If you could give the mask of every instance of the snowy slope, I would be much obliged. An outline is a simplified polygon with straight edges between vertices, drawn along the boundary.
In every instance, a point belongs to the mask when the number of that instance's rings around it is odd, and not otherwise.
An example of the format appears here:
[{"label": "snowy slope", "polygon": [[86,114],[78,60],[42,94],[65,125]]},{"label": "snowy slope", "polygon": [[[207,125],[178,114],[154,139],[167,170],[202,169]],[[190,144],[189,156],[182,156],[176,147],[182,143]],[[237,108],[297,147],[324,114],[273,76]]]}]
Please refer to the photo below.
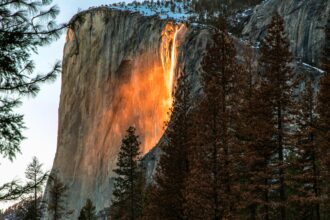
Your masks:
[{"label": "snowy slope", "polygon": [[142,2],[135,2],[127,4],[123,3],[115,3],[107,6],[109,7],[109,8],[134,12],[138,12],[145,16],[152,16],[157,15],[162,19],[172,19],[179,22],[180,21],[186,21],[190,19],[191,17],[195,17],[197,15],[196,14],[192,12],[191,8],[190,3],[181,2],[163,1],[154,2],[152,1],[146,1]]}]

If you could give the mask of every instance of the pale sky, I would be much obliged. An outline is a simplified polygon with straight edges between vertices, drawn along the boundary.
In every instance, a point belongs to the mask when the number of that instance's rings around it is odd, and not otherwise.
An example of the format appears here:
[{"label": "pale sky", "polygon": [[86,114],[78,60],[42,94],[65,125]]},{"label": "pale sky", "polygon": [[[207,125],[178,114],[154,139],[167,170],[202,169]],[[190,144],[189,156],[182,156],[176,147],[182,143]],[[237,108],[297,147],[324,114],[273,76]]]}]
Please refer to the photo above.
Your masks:
[{"label": "pale sky", "polygon": [[[25,115],[25,125],[27,128],[23,133],[26,138],[21,145],[21,150],[22,154],[18,154],[15,160],[12,162],[6,159],[0,158],[0,185],[13,179],[20,179],[24,180],[24,171],[34,155],[44,164],[44,169],[47,170],[51,169],[56,150],[57,136],[58,111],[60,91],[60,75],[56,81],[56,82],[42,85],[40,93],[34,98],[25,98],[23,101],[23,105],[17,110]],[[64,33],[61,39],[46,47],[39,49],[39,54],[34,56],[34,60],[36,65],[36,72],[41,73],[49,71],[55,62],[57,60],[61,60],[65,38]],[[57,4],[60,8],[60,13],[57,20],[60,23],[66,22],[80,9],[86,9],[91,6],[96,6],[108,4],[119,1],[122,2],[122,0],[54,0],[54,4]],[[9,204],[0,204],[1,209]],[[130,0],[126,0],[128,3]]]}]

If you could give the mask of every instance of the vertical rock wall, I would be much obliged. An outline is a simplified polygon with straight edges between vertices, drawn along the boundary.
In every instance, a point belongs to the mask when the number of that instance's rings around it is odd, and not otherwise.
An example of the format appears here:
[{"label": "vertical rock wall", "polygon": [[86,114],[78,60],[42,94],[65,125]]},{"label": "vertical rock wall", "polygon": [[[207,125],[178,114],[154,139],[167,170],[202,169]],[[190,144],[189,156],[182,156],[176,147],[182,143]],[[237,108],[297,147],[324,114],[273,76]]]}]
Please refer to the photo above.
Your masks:
[{"label": "vertical rock wall", "polygon": [[[159,141],[159,145],[164,144],[164,139],[160,139],[162,132],[163,115],[167,109],[163,105],[163,99],[166,95],[162,87],[167,78],[164,74],[164,64],[161,60],[170,60],[170,53],[169,49],[173,43],[170,39],[164,44],[162,35],[168,27],[170,22],[156,17],[145,17],[136,13],[112,10],[105,7],[90,10],[79,14],[73,18],[72,27],[68,30],[63,59],[62,88],[59,112],[58,144],[52,172],[57,171],[64,182],[69,187],[67,207],[75,211],[69,219],[76,219],[78,214],[86,199],[90,198],[95,204],[98,211],[109,206],[111,201],[113,178],[112,170],[115,166],[120,145],[120,141],[128,126],[135,125],[140,133],[145,153]],[[245,35],[254,41],[260,40],[270,20],[270,14],[278,10],[285,18],[290,39],[294,42],[292,48],[296,55],[309,62],[317,62],[324,37],[320,28],[325,22],[324,15],[329,12],[329,0],[289,0],[289,5],[279,0],[269,0],[256,8],[253,16],[244,30]],[[192,87],[192,100],[197,103],[201,93],[200,75],[201,69],[201,61],[207,44],[210,40],[211,29],[198,27],[188,27],[184,35],[180,37],[180,44],[177,56],[177,74],[182,70],[187,71]],[[152,179],[160,152],[159,148],[155,148],[143,158],[149,182]],[[244,47],[241,41],[235,40],[239,59]],[[166,64],[167,70],[170,65]]]},{"label": "vertical rock wall", "polygon": [[255,42],[261,40],[266,33],[267,25],[270,24],[272,16],[277,12],[285,19],[286,31],[290,40],[291,49],[296,58],[313,65],[319,65],[320,56],[324,43],[325,36],[324,31],[324,27],[326,24],[330,14],[330,0],[264,0],[259,6],[255,7],[254,12],[248,24],[244,28],[242,34],[246,36],[251,40]]},{"label": "vertical rock wall", "polygon": [[[75,17],[71,27],[68,31],[63,60],[62,87],[59,112],[58,145],[52,172],[58,171],[61,178],[69,188],[67,207],[75,210],[75,214],[69,218],[75,220],[87,197],[93,200],[98,210],[110,205],[112,190],[112,169],[114,168],[122,136],[129,125],[135,125],[138,129],[143,129],[148,126],[140,118],[149,117],[148,123],[156,123],[151,120],[157,120],[158,115],[153,111],[160,111],[158,99],[163,95],[159,85],[153,85],[156,91],[151,95],[146,95],[151,83],[164,81],[159,49],[161,41],[161,33],[167,22],[162,21],[155,17],[144,17],[136,13],[116,11],[105,8],[98,8],[83,13]],[[148,111],[142,111],[140,107],[145,104],[143,99],[149,99],[154,105],[148,106]],[[142,144],[146,140],[146,136],[141,136]],[[143,103],[136,103],[139,99]],[[143,133],[150,132],[146,129]]]}]

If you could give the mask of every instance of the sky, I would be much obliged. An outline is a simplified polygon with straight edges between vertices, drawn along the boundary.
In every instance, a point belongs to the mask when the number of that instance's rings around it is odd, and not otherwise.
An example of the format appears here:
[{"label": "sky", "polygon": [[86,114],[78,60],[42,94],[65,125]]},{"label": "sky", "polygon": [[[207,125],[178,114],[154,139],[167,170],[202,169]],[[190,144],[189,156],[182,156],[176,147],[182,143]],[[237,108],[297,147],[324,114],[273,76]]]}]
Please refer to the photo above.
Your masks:
[{"label": "sky", "polygon": [[[25,126],[28,128],[23,131],[23,135],[27,138],[21,143],[21,154],[18,154],[15,160],[11,162],[7,159],[0,158],[0,185],[14,179],[20,179],[24,182],[24,172],[28,164],[32,161],[32,157],[36,156],[43,165],[44,170],[50,170],[53,162],[56,150],[57,138],[58,111],[60,94],[61,80],[59,75],[56,81],[52,83],[47,83],[41,86],[41,90],[35,98],[29,97],[23,99],[23,103],[17,111],[25,115]],[[36,65],[35,73],[44,73],[48,72],[57,60],[61,60],[65,41],[65,32],[59,40],[49,45],[39,49],[38,54],[32,56]],[[55,0],[52,2],[60,7],[60,13],[57,19],[58,24],[68,22],[73,15],[80,9],[82,10],[87,9],[92,6],[99,6],[114,3],[122,0]],[[9,205],[7,204],[0,204],[0,209]]]}]

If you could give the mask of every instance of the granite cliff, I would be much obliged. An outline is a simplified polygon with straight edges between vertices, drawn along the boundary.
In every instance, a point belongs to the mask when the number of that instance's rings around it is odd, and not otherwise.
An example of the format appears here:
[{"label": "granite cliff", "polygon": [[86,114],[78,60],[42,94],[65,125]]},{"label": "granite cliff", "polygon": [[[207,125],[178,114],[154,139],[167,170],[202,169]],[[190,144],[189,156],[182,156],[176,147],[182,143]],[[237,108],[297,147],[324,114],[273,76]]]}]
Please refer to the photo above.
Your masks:
[{"label": "granite cliff", "polygon": [[[163,123],[168,117],[167,113],[171,100],[170,87],[175,87],[175,75],[169,86],[169,75],[172,70],[186,67],[191,73],[191,79],[194,83],[195,92],[198,92],[199,81],[196,72],[205,47],[208,31],[194,29],[188,30],[186,26],[181,24],[176,25],[171,20],[162,20],[157,17],[145,17],[139,14],[126,11],[113,10],[106,7],[102,7],[80,13],[72,19],[71,26],[68,30],[63,59],[62,85],[59,112],[58,144],[52,172],[57,172],[60,177],[69,188],[67,207],[75,210],[72,219],[76,218],[86,199],[90,198],[95,204],[98,211],[110,206],[112,191],[112,171],[115,167],[121,139],[129,125],[136,125],[142,144],[144,154],[157,144],[163,133]],[[172,56],[174,47],[176,55]]]},{"label": "granite cliff", "polygon": [[329,18],[330,10],[330,0],[267,0],[255,7],[252,16],[249,21],[245,26],[242,32],[243,36],[255,43],[261,40],[266,33],[267,26],[270,22],[272,16],[277,12],[285,19],[286,31],[290,40],[291,46],[291,50],[296,57],[302,61],[313,65],[318,66],[320,59],[320,53],[324,45],[324,28]]},{"label": "granite cliff", "polygon": [[[182,24],[175,24],[172,20],[151,16],[147,17],[137,13],[100,7],[80,13],[74,17],[68,30],[63,59],[62,87],[59,111],[58,144],[52,172],[57,172],[69,188],[67,206],[76,212],[69,218],[75,220],[87,197],[94,202],[98,211],[110,207],[113,181],[113,174],[120,145],[120,141],[128,126],[135,125],[139,132],[145,157],[143,161],[146,168],[148,181],[152,179],[160,152],[158,145],[164,144],[163,131],[163,122],[168,119],[167,111],[171,101],[171,93],[177,76],[183,68],[189,75],[189,79],[192,85],[192,95],[196,101],[200,92],[200,62],[212,32],[211,28]],[[322,16],[329,12],[329,0],[311,0],[318,3],[313,7],[320,7],[316,19],[310,16],[309,1],[303,1],[298,8],[296,0],[285,1],[291,3],[287,5],[283,1],[269,0],[256,7],[252,16],[242,32],[253,41],[258,41],[263,35],[270,18],[269,13],[277,10],[284,15],[288,28],[288,34],[293,43],[292,48],[297,57],[302,56],[304,61],[317,64],[324,37],[321,27],[327,19]],[[235,42],[239,53],[245,44],[237,38]],[[313,72],[313,68],[308,69]]]}]

